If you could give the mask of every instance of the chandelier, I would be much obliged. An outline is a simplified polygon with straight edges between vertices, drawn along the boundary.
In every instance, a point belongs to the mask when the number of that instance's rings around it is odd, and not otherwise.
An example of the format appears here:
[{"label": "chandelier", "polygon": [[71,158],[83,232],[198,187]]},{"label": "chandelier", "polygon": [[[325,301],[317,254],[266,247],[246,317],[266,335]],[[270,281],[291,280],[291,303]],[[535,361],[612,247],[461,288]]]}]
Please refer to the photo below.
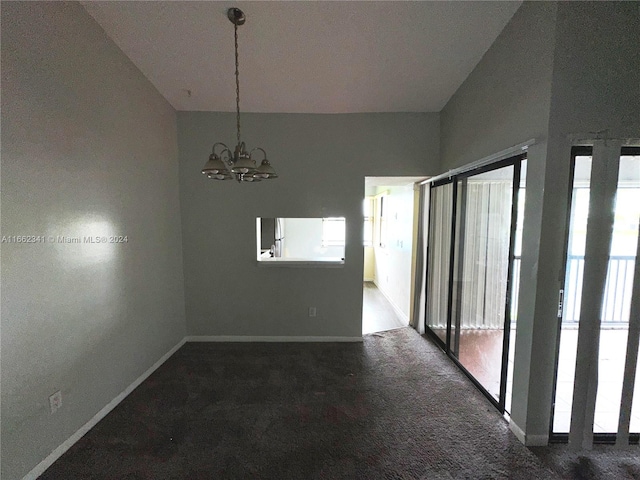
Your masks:
[{"label": "chandelier", "polygon": [[[229,180],[234,179],[240,182],[256,182],[265,179],[277,178],[277,174],[271,165],[264,149],[257,147],[247,152],[245,144],[241,139],[240,107],[239,71],[238,48],[238,26],[243,25],[246,19],[244,14],[239,8],[230,8],[226,14],[234,26],[235,52],[236,107],[237,144],[233,152],[224,143],[218,142],[213,145],[209,159],[202,169],[202,173],[211,179],[220,180]],[[261,152],[263,156],[261,163],[258,167],[253,156],[254,152]]]}]

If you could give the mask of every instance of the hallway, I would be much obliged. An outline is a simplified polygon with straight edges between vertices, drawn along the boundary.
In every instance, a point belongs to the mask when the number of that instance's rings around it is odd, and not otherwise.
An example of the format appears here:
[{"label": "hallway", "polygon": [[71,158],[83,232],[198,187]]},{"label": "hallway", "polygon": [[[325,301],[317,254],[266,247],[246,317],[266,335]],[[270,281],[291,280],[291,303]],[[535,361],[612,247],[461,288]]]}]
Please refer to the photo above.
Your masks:
[{"label": "hallway", "polygon": [[363,282],[363,317],[362,322],[363,330],[363,334],[367,334],[377,332],[391,330],[408,326],[408,325],[396,312],[394,308],[373,282]]}]

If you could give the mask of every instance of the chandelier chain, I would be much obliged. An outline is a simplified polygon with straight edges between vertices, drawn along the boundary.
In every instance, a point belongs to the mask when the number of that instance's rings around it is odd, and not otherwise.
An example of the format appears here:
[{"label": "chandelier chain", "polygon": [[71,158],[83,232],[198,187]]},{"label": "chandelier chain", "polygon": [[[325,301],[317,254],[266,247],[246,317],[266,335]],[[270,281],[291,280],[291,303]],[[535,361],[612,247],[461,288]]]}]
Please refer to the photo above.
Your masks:
[{"label": "chandelier chain", "polygon": [[237,128],[237,142],[239,146],[241,142],[240,108],[240,98],[239,75],[239,67],[238,44],[238,26],[234,22],[234,29],[235,51],[235,67],[236,89],[236,106]]}]

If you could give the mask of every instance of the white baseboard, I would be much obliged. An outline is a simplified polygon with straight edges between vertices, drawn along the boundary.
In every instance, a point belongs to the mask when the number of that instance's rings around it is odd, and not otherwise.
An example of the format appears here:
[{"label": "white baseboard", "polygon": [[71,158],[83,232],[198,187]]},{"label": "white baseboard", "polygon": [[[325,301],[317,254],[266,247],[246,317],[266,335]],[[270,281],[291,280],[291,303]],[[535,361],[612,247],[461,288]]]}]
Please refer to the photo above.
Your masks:
[{"label": "white baseboard", "polygon": [[374,283],[378,289],[383,295],[391,305],[395,312],[404,324],[409,325],[409,319],[407,315],[398,307],[385,291],[383,288],[381,288],[374,280]]},{"label": "white baseboard", "polygon": [[249,336],[222,335],[218,336],[186,336],[186,342],[363,342],[362,336],[353,337],[335,336]]},{"label": "white baseboard", "polygon": [[367,277],[363,278],[363,282],[371,282],[375,283],[375,279],[374,277],[370,278],[365,278]]},{"label": "white baseboard", "polygon": [[35,480],[41,475],[59,458],[91,429],[120,403],[136,388],[180,348],[184,345],[186,340],[184,337],[180,342],[164,355],[124,390],[97,413],[86,423],[29,472],[22,480]]},{"label": "white baseboard", "polygon": [[517,424],[512,421],[514,420],[510,420],[509,425],[510,428],[520,442],[524,445],[526,442],[526,436],[524,432]]},{"label": "white baseboard", "polygon": [[528,435],[516,424],[511,419],[509,425],[511,430],[522,444],[529,447],[543,446],[547,446],[549,442],[549,435]]},{"label": "white baseboard", "polygon": [[544,446],[548,446],[549,442],[549,437],[548,433],[543,435],[526,435],[526,441],[525,445],[531,447]]}]

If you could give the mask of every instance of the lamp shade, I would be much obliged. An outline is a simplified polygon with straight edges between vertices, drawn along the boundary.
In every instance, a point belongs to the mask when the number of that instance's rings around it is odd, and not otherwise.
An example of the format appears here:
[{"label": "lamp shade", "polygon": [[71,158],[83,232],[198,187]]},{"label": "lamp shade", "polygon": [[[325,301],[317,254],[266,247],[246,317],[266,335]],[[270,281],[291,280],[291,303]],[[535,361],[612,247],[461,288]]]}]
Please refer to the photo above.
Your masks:
[{"label": "lamp shade", "polygon": [[204,174],[208,176],[212,175],[223,174],[228,174],[228,171],[224,163],[220,157],[215,154],[211,154],[208,161],[207,161],[202,170],[202,174]]},{"label": "lamp shade", "polygon": [[243,174],[241,180],[244,182],[253,182],[253,183],[261,181],[261,178],[254,176],[256,175],[248,174]]},{"label": "lamp shade", "polygon": [[255,161],[251,159],[248,155],[240,155],[233,163],[231,171],[237,174],[253,174],[256,170],[256,166]]},{"label": "lamp shade", "polygon": [[219,173],[215,174],[211,173],[207,174],[208,179],[221,180],[229,180],[233,178],[228,172],[224,172],[226,173]]},{"label": "lamp shade", "polygon": [[270,179],[277,178],[278,176],[274,169],[266,158],[262,160],[261,165],[257,169],[256,173],[254,175],[255,178]]}]

